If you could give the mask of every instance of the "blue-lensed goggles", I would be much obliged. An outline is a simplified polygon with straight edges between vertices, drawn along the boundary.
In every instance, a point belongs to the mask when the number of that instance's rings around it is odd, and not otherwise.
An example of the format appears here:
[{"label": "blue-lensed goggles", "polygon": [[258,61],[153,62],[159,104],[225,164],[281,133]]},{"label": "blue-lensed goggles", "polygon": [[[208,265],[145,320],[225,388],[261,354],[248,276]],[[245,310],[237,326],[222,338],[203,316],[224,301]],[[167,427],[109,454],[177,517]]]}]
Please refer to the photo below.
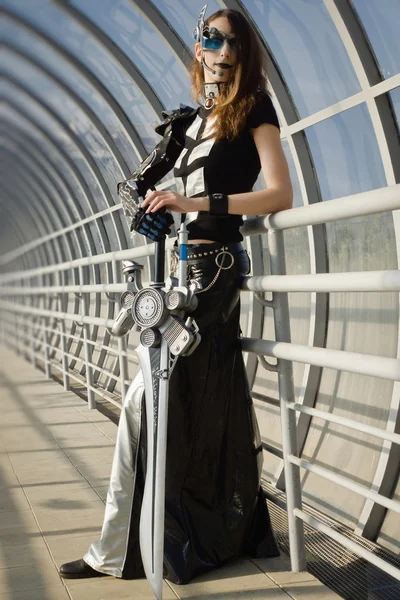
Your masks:
[{"label": "blue-lensed goggles", "polygon": [[[202,48],[206,50],[210,50],[219,51],[223,46],[226,40],[229,45],[232,51],[237,51],[237,43],[236,38],[229,37],[221,32],[216,28],[211,28],[205,27],[203,31],[202,40]],[[194,37],[197,42],[197,30],[194,30]]]}]

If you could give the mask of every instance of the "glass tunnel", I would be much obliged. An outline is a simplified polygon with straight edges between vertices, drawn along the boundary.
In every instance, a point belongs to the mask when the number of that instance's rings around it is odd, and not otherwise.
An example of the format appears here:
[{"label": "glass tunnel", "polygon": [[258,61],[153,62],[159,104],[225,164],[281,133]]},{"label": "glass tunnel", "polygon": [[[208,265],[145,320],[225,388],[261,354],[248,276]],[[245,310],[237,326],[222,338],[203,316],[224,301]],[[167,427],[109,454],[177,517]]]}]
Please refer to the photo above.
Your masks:
[{"label": "glass tunnel", "polygon": [[[160,140],[154,129],[163,111],[177,108],[181,102],[193,107],[188,70],[193,57],[193,28],[205,0],[2,0],[2,182],[0,232],[0,328],[2,341],[68,388],[117,411],[137,368],[138,334],[132,331],[127,338],[115,339],[109,332],[124,284],[120,260],[129,257],[144,265],[143,280],[149,282],[154,262],[153,244],[138,234],[132,237],[117,194],[117,184],[129,176]],[[310,347],[354,354],[399,361],[399,298],[400,214],[400,8],[398,0],[209,0],[208,15],[224,6],[242,11],[252,23],[269,57],[269,90],[281,124],[281,138],[294,189],[294,208],[358,204],[351,217],[320,218],[283,228],[287,276],[342,274],[383,274],[381,288],[288,291],[291,340],[293,347]],[[296,413],[303,510],[394,567],[400,566],[400,478],[400,376],[377,376],[365,367],[358,371],[293,359],[294,403],[306,409]],[[266,359],[251,350],[244,355],[263,444],[264,462],[262,480],[281,547],[288,551],[280,402],[276,357]],[[310,569],[346,599],[398,599],[400,583],[306,523],[306,544]],[[276,332],[268,282],[262,292],[242,291],[241,325],[244,338],[275,341]],[[252,276],[271,276],[267,230],[244,236],[252,264]],[[384,496],[389,501],[383,504],[358,492],[359,488]],[[159,187],[175,189],[172,175],[163,180]],[[388,439],[370,434],[368,427],[388,432]],[[334,572],[340,567],[346,568],[346,577],[339,581]],[[341,419],[359,423],[360,429],[348,428]],[[368,595],[383,585],[386,595]],[[390,273],[392,283],[385,288],[384,273]],[[376,208],[365,212],[363,198]],[[351,482],[347,488],[336,477]],[[265,185],[260,175],[257,190]]]}]

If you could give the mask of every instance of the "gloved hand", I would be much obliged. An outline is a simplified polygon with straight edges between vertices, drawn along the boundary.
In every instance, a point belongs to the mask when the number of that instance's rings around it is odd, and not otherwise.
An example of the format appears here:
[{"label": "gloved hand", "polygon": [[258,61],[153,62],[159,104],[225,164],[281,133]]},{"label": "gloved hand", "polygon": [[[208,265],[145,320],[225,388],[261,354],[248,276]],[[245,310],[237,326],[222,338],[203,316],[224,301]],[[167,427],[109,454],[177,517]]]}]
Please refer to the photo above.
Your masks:
[{"label": "gloved hand", "polygon": [[132,221],[130,231],[134,230],[154,241],[160,241],[166,237],[171,231],[171,226],[174,221],[172,215],[168,212],[164,212],[159,211],[154,213],[146,213],[146,209],[139,208],[135,216]]}]

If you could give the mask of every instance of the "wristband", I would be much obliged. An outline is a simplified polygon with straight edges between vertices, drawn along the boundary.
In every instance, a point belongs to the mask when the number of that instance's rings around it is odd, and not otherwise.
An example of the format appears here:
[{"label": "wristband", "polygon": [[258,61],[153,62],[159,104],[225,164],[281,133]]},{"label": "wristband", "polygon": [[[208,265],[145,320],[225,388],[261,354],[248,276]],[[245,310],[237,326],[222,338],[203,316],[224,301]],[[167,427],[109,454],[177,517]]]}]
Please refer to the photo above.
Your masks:
[{"label": "wristband", "polygon": [[228,195],[221,193],[215,193],[209,195],[209,214],[213,216],[224,216],[228,215]]}]

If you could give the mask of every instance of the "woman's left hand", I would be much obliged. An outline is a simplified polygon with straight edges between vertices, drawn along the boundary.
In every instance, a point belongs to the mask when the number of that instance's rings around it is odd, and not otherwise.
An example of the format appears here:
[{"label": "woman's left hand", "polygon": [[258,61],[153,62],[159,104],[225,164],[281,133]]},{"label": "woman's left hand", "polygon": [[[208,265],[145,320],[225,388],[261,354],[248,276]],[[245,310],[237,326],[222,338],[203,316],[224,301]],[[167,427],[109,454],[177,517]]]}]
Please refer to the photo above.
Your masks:
[{"label": "woman's left hand", "polygon": [[152,213],[164,208],[171,210],[178,213],[183,213],[192,212],[198,210],[195,206],[195,198],[188,198],[170,190],[164,190],[160,191],[156,190],[149,193],[146,197],[142,205],[143,209],[147,207],[146,213]]}]

